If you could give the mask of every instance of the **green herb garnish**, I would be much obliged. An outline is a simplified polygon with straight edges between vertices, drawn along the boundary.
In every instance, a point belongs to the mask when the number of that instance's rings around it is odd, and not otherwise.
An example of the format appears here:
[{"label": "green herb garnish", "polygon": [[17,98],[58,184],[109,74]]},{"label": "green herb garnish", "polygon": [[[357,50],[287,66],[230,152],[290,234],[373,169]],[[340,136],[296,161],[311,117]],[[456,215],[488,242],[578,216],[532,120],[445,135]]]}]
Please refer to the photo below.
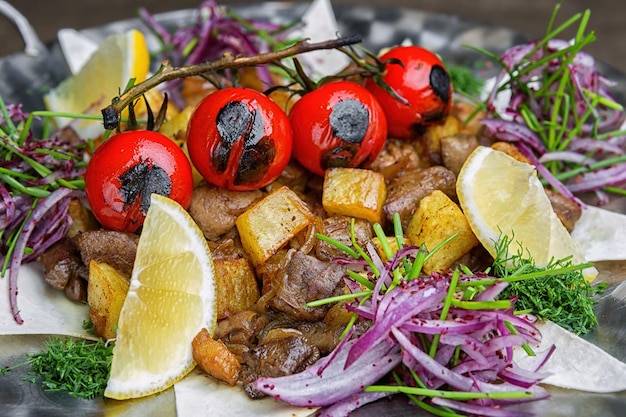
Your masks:
[{"label": "green herb garnish", "polygon": [[[495,246],[497,254],[492,267],[494,275],[501,277],[509,281],[509,286],[501,293],[501,298],[506,299],[515,295],[517,299],[515,306],[517,310],[523,310],[531,312],[542,320],[549,320],[576,334],[585,334],[597,326],[598,321],[593,308],[595,303],[592,297],[603,292],[607,286],[604,282],[593,286],[583,278],[582,271],[586,265],[574,266],[566,260],[557,260],[544,267],[537,267],[532,259],[525,258],[522,247],[516,254],[506,257],[507,249],[511,240],[505,236],[498,241]],[[531,275],[533,279],[526,279]]]},{"label": "green herb garnish", "polygon": [[0,369],[0,375],[17,368],[26,365],[30,366],[29,377],[24,380],[34,383],[40,381],[45,391],[65,391],[74,397],[92,399],[103,395],[109,376],[112,358],[113,344],[108,344],[102,340],[95,342],[84,340],[79,340],[55,338],[45,343],[45,350],[27,356],[27,360],[11,367]]},{"label": "green herb garnish", "polygon": [[456,92],[462,93],[472,97],[479,97],[484,87],[485,83],[483,79],[478,76],[468,67],[454,65],[447,68],[451,81],[455,91]]}]

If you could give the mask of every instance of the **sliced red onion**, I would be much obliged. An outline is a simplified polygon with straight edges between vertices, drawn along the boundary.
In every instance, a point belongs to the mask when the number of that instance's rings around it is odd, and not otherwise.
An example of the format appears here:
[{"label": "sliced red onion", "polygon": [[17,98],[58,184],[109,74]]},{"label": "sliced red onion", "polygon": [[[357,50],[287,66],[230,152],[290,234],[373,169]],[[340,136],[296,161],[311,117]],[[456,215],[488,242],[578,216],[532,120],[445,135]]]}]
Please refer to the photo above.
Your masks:
[{"label": "sliced red onion", "polygon": [[416,318],[412,318],[402,323],[401,328],[412,332],[428,334],[462,334],[469,333],[481,330],[488,324],[486,321],[482,322],[478,320],[465,321],[461,320],[456,321],[444,320],[439,320]]},{"label": "sliced red onion", "polygon": [[[247,20],[253,29],[249,29],[228,14],[225,8],[219,6],[215,0],[204,0],[199,6],[195,14],[196,19],[193,24],[179,28],[172,33],[155,19],[145,8],[140,8],[139,16],[161,41],[164,45],[161,58],[169,60],[173,66],[185,66],[218,59],[226,53],[231,53],[235,55],[254,55],[268,51],[272,48],[259,34],[260,30],[270,32],[280,30],[280,25],[267,22]],[[179,88],[182,80],[172,80],[167,83],[165,88],[173,102],[182,105]],[[266,65],[257,67],[257,73],[261,81],[266,85],[271,85],[271,75]],[[286,40],[289,35],[289,30],[272,36],[278,41]],[[188,48],[193,42],[197,43],[189,52]]]},{"label": "sliced red onion", "polygon": [[[601,104],[591,108],[592,113],[589,117],[591,99],[589,92],[605,100],[616,101],[608,90],[614,83],[599,73],[594,58],[570,42],[558,39],[550,39],[545,46],[540,47],[536,41],[514,46],[500,56],[504,68],[498,76],[500,80],[511,73],[517,80],[510,80],[503,86],[497,82],[486,101],[487,116],[483,123],[497,139],[514,142],[538,169],[539,174],[556,190],[582,206],[582,202],[574,197],[575,193],[600,190],[607,185],[617,185],[616,181],[608,181],[608,173],[599,173],[586,178],[579,184],[565,186],[544,164],[562,162],[561,169],[566,172],[572,163],[582,167],[615,155],[624,155],[624,134],[614,140],[597,140],[596,133],[619,132],[626,118],[626,113],[621,109],[615,109]],[[550,123],[567,124],[564,128],[575,129],[578,137],[568,137],[567,149],[553,147],[553,152],[547,153],[541,137],[529,129],[520,111],[522,105],[529,109],[539,123],[553,120],[551,95],[539,96],[532,94],[541,87],[557,95],[559,87],[556,83],[545,87],[541,83],[563,67],[567,71],[573,90],[567,93],[571,98],[567,116],[562,116]],[[494,106],[496,94],[506,88],[510,94],[510,100],[503,113],[498,114]],[[560,57],[551,59],[530,71],[526,71],[529,66],[559,51],[563,52]],[[582,117],[587,118],[577,126]],[[598,198],[599,204],[606,199]]]},{"label": "sliced red onion", "polygon": [[[24,251],[28,243],[31,236],[39,225],[41,220],[49,211],[54,209],[56,205],[62,203],[64,199],[71,198],[75,191],[65,188],[60,188],[51,193],[49,196],[40,201],[25,224],[22,232],[16,242],[13,255],[10,262],[9,279],[9,294],[11,311],[16,322],[19,324],[23,323],[17,302],[17,280],[21,263],[24,256]],[[65,218],[69,224],[69,214]],[[53,237],[59,237],[56,233]]]},{"label": "sliced red onion", "polygon": [[539,137],[526,126],[513,122],[500,119],[483,119],[481,122],[488,128],[491,133],[499,139],[515,143],[519,142],[525,144],[536,152],[541,154],[545,153],[547,149]]},{"label": "sliced red onion", "polygon": [[351,412],[365,405],[390,396],[393,393],[385,392],[362,392],[353,395],[345,399],[328,406],[320,409],[315,413],[315,417],[348,417]]},{"label": "sliced red onion", "polygon": [[568,162],[577,164],[582,165],[588,165],[592,164],[597,161],[584,154],[575,152],[574,149],[570,151],[557,151],[544,153],[538,160],[539,163],[544,164],[548,162],[558,161],[563,162]]},{"label": "sliced red onion", "polygon": [[612,185],[619,184],[626,181],[626,162],[607,168],[591,172],[584,173],[573,181],[566,184],[566,186],[572,193],[576,193],[592,191],[601,188]]},{"label": "sliced red onion", "polygon": [[443,297],[447,292],[448,288],[442,285],[435,287],[430,287],[417,291],[410,285],[400,285],[393,290],[391,295],[383,298],[377,313],[376,318],[371,328],[357,340],[351,348],[346,361],[346,369],[352,365],[373,346],[387,339],[394,326],[402,323],[426,308],[440,303]]},{"label": "sliced red onion", "polygon": [[[405,386],[416,386],[412,375],[417,375],[422,385],[434,390],[446,389],[486,393],[483,399],[469,400],[467,404],[493,409],[518,402],[544,398],[549,394],[536,384],[543,375],[518,370],[512,361],[512,347],[527,343],[537,343],[540,339],[540,334],[531,322],[534,316],[514,316],[513,308],[489,310],[469,310],[458,307],[450,307],[446,317],[442,318],[444,303],[450,289],[452,274],[433,273],[429,276],[406,281],[402,280],[392,289],[375,291],[364,301],[351,303],[346,307],[372,323],[370,329],[356,336],[351,332],[329,355],[299,374],[277,378],[260,378],[254,383],[255,389],[293,405],[325,407],[319,411],[325,416],[343,416],[364,403],[366,399],[376,399],[387,394],[387,389],[370,396],[363,393],[364,388],[384,379],[392,369]],[[487,302],[494,300],[506,284],[498,283],[493,290],[489,285],[474,298]],[[494,399],[488,393],[508,393],[527,392],[530,397]],[[480,281],[488,277],[484,274],[459,276],[459,282]],[[388,280],[394,271],[388,266],[395,263],[395,259],[384,264],[384,273],[377,279]],[[431,343],[437,343],[435,355],[429,353]],[[353,291],[363,291],[359,286],[353,286]],[[515,329],[515,333],[508,329],[507,323]],[[417,251],[406,251],[413,254]]]},{"label": "sliced red onion", "polygon": [[434,398],[432,401],[434,404],[460,411],[472,415],[491,417],[528,417],[534,415],[531,413],[499,408],[482,406],[466,402],[441,398]]},{"label": "sliced red onion", "polygon": [[[354,339],[328,361],[323,358],[302,372],[284,377],[260,377],[254,383],[255,389],[276,399],[298,406],[327,406],[346,399],[353,395],[360,393],[365,387],[378,381],[395,367],[400,361],[400,350],[398,346],[390,346],[385,340],[372,347],[354,362],[353,366],[346,368],[345,364],[350,348],[358,339]],[[324,371],[319,376],[317,371],[319,367],[324,367]]]}]

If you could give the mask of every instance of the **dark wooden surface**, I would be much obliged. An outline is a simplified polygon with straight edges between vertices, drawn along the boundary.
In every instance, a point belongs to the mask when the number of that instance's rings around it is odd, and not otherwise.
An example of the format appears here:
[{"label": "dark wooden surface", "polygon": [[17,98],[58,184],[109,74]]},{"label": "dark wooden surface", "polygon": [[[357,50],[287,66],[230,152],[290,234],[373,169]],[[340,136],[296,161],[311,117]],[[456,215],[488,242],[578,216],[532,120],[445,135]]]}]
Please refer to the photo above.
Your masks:
[{"label": "dark wooden surface", "polygon": [[[46,42],[54,40],[58,30],[63,27],[82,28],[104,24],[108,22],[137,16],[137,7],[144,6],[154,13],[184,8],[192,8],[197,6],[201,0],[8,0],[11,4],[22,11],[35,28],[40,38]],[[333,0],[334,4],[384,5],[390,7],[405,7],[456,15],[466,19],[509,27],[532,37],[542,36],[556,0]],[[597,41],[586,49],[599,59],[626,74],[626,2],[621,0],[563,0],[560,16],[562,20],[588,8],[592,9],[590,26],[596,32]],[[0,16],[0,56],[22,50],[23,45],[14,27],[5,19]],[[255,2],[242,0],[220,0],[223,5],[250,3]]]}]

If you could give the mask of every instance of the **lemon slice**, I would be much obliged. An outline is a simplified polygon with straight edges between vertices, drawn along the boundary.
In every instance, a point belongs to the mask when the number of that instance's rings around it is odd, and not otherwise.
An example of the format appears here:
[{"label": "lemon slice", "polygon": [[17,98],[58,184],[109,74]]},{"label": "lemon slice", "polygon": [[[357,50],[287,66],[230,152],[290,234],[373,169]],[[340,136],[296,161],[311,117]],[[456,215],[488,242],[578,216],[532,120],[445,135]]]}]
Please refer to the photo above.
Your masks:
[{"label": "lemon slice", "polygon": [[128,294],[121,310],[110,375],[104,396],[115,399],[124,399],[142,397],[165,390],[181,379],[194,368],[191,341],[202,328],[207,328],[211,334],[215,326],[216,314],[214,267],[207,243],[202,233],[187,212],[173,200],[153,193],[150,207],[147,214],[139,242]]},{"label": "lemon slice", "polygon": [[[149,68],[149,53],[144,35],[139,30],[131,30],[127,32],[110,35],[104,39],[79,72],[63,81],[43,97],[45,105],[49,111],[91,114],[100,115],[101,109],[107,105],[125,88],[129,81],[134,78],[136,83],[143,81],[147,76]],[[81,137],[86,138],[94,138],[100,135],[104,130],[101,120],[75,120],[71,118],[55,117],[55,123],[59,129],[71,123]]]},{"label": "lemon slice", "polygon": [[[492,256],[496,256],[495,243],[503,236],[507,236],[511,241],[509,249],[510,255],[516,255],[520,250],[524,250],[523,256],[527,256],[540,266],[571,256],[571,262],[575,265],[587,262],[583,253],[555,213],[533,166],[516,160],[502,152],[486,147],[479,147],[468,157],[457,178],[457,192],[460,204],[473,231],[482,244]],[[583,269],[583,274],[587,280],[592,281],[598,273],[594,267]]]}]

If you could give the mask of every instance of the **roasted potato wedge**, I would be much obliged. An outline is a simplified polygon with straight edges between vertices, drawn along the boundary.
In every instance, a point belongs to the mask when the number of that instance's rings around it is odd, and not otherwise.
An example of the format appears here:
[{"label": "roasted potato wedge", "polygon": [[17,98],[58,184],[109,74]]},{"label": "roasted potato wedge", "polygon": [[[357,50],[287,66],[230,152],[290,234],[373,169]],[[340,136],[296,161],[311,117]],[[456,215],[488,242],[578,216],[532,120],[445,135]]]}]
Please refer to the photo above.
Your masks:
[{"label": "roasted potato wedge", "polygon": [[435,253],[426,261],[423,268],[426,273],[445,270],[451,267],[455,261],[468,252],[479,243],[461,209],[442,191],[436,190],[421,200],[419,206],[410,221],[406,231],[407,237],[413,244],[420,245],[424,244],[427,250],[431,250],[454,234],[459,234]]},{"label": "roasted potato wedge", "polygon": [[89,277],[87,291],[87,302],[89,306],[89,311],[90,317],[94,325],[94,334],[106,340],[116,338],[116,329],[118,322],[121,309],[125,300],[129,285],[129,279],[110,265],[92,260],[89,264]]},{"label": "roasted potato wedge", "polygon": [[251,309],[258,300],[260,296],[260,292],[254,271],[248,260],[243,258],[227,259],[217,257],[214,261],[216,284],[216,296],[218,304],[217,309],[217,318],[218,320],[241,311]]},{"label": "roasted potato wedge", "polygon": [[314,215],[296,193],[284,186],[265,197],[237,218],[236,225],[244,248],[250,256],[254,265],[260,265],[266,261],[290,240],[314,221]]},{"label": "roasted potato wedge", "polygon": [[323,187],[322,204],[326,212],[330,215],[343,215],[367,220],[371,223],[382,223],[384,218],[383,206],[387,195],[385,180],[384,176],[380,173],[365,169],[351,168],[333,168],[326,170]]},{"label": "roasted potato wedge", "polygon": [[192,342],[192,351],[193,357],[202,370],[212,377],[233,386],[237,383],[241,372],[241,365],[236,357],[226,346],[222,341],[213,339],[206,328],[203,328],[195,337]]}]

